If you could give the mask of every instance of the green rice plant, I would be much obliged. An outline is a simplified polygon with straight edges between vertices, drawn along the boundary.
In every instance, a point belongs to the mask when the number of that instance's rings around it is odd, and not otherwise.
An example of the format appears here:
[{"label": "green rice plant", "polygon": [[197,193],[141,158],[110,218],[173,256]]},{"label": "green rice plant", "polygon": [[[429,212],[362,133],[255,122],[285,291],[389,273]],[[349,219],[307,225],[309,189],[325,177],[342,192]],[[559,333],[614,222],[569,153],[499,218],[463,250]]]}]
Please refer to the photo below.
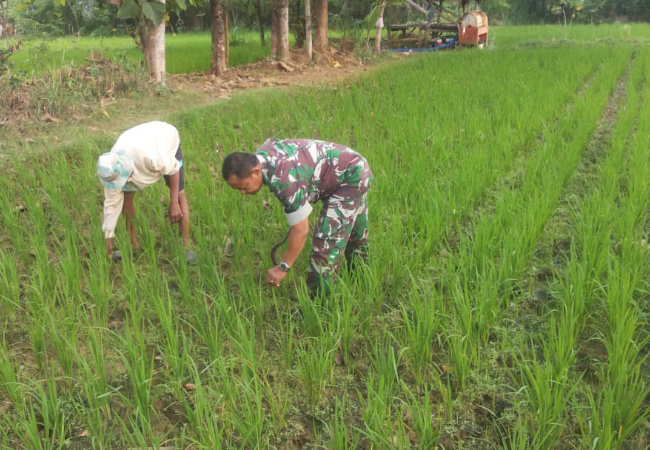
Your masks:
[{"label": "green rice plant", "polygon": [[433,345],[437,335],[441,330],[441,321],[437,306],[438,301],[433,290],[429,293],[416,287],[424,284],[413,279],[414,287],[409,296],[400,306],[406,334],[404,346],[407,350],[405,352],[405,359],[416,379],[419,384],[426,383],[430,375],[426,369],[430,368],[433,354]]},{"label": "green rice plant", "polygon": [[215,364],[216,375],[215,380],[219,383],[220,391],[226,399],[221,415],[223,423],[224,436],[230,435],[236,444],[243,448],[249,447],[264,446],[267,438],[263,433],[265,421],[265,409],[263,403],[264,394],[262,386],[257,377],[251,380],[239,378],[233,367],[229,367],[225,364]]},{"label": "green rice plant", "polygon": [[242,448],[269,445],[264,442],[269,438],[264,435],[264,419],[265,413],[262,402],[263,397],[258,384],[242,386],[242,391],[245,395],[242,402],[237,408],[238,413],[237,417],[231,415],[230,420],[234,429],[236,429],[240,436],[241,444]]},{"label": "green rice plant", "polygon": [[192,360],[189,364],[189,369],[192,381],[196,389],[191,398],[184,396],[181,397],[191,433],[189,437],[189,441],[195,444],[197,448],[214,449],[219,449],[223,448],[223,426],[220,412],[222,408],[220,398],[209,385],[203,385],[201,378],[195,363]]},{"label": "green rice plant", "polygon": [[36,408],[31,404],[26,410],[20,422],[14,421],[10,421],[8,425],[12,430],[17,441],[26,447],[38,450],[44,450],[50,448],[55,448],[50,439],[44,440],[39,434],[40,419],[37,415]]},{"label": "green rice plant", "polygon": [[43,367],[43,358],[47,349],[46,340],[47,310],[41,305],[45,303],[44,299],[37,294],[33,295],[27,294],[27,310],[29,314],[30,324],[28,332],[30,338],[31,348],[34,353],[35,360],[39,369]]},{"label": "green rice plant", "polygon": [[[125,237],[119,238],[118,236],[117,240],[118,244],[118,248],[121,248],[122,257],[121,266],[120,278],[123,284],[123,288],[124,296],[129,304],[129,310],[136,311],[142,308],[142,306],[138,304],[140,299],[137,296],[139,289],[137,266],[134,261],[133,254],[130,248],[130,244],[126,242]],[[129,249],[129,250],[124,251],[124,249]]]},{"label": "green rice plant", "polygon": [[60,250],[59,254],[63,254],[66,256],[60,259],[60,267],[63,281],[59,283],[62,296],[68,301],[76,303],[81,300],[81,285],[83,277],[83,267],[81,263],[81,259],[79,249],[79,245],[74,238],[74,234],[71,233],[66,236],[66,240],[64,244],[58,243]]},{"label": "green rice plant", "polygon": [[73,375],[73,371],[75,366],[77,346],[77,325],[75,321],[75,316],[55,317],[48,309],[45,313],[45,324],[47,331],[47,340],[57,357],[58,362],[65,376],[69,377]]},{"label": "green rice plant", "polygon": [[[607,380],[607,384],[599,393],[597,399],[590,399],[592,404],[592,422],[599,427],[590,434],[598,439],[603,448],[610,446],[615,447],[620,445],[637,430],[641,428],[650,413],[642,407],[643,399],[650,393],[650,389],[641,368],[646,359],[645,357],[637,359],[638,347],[632,337],[626,342],[618,341],[632,334],[621,330],[618,334],[614,335],[608,343],[608,355],[615,357],[609,364],[608,373],[600,373],[601,379]],[[619,348],[627,343],[628,349]],[[640,344],[648,344],[648,338]]]},{"label": "green rice plant", "polygon": [[441,434],[441,425],[438,421],[434,419],[434,409],[432,406],[429,390],[425,387],[421,393],[407,388],[408,400],[404,401],[406,408],[409,412],[413,422],[413,429],[417,437],[417,445],[421,448],[436,448]]},{"label": "green rice plant", "polygon": [[88,431],[94,448],[109,448],[110,432],[113,419],[110,401],[117,393],[109,387],[104,357],[103,328],[92,329],[88,328],[87,345],[92,356],[92,360],[77,352],[76,357],[77,364],[86,381],[83,385],[83,392],[79,393],[79,399],[74,404],[78,416],[83,417],[83,423]]},{"label": "green rice plant", "polygon": [[334,354],[335,354],[338,344],[333,342],[333,339],[328,339],[324,338],[317,340],[314,338],[307,338],[298,344],[297,349],[297,358],[296,369],[304,392],[305,392],[309,405],[315,408],[319,405],[323,397],[327,385],[332,376]]},{"label": "green rice plant", "polygon": [[[529,361],[522,361],[520,368],[526,388],[523,392],[531,410],[534,415],[535,428],[529,444],[531,448],[549,448],[556,445],[566,425],[566,409],[576,389],[576,383],[568,378],[568,369],[560,371],[552,363],[538,361],[533,352],[533,359]],[[549,345],[543,345],[543,350],[548,361],[550,356],[548,352],[554,348]]]},{"label": "green rice plant", "polygon": [[332,320],[337,320],[335,325],[336,333],[339,337],[339,347],[344,364],[349,365],[351,361],[351,349],[352,343],[355,337],[355,331],[357,328],[356,322],[358,317],[353,310],[355,300],[353,295],[343,282],[338,285],[343,294],[339,297],[339,301],[333,315]]},{"label": "green rice plant", "polygon": [[8,252],[0,248],[0,299],[3,311],[6,317],[14,317],[18,308],[20,307],[20,285],[16,258],[14,254]]},{"label": "green rice plant", "polygon": [[[79,398],[74,404],[74,408],[77,416],[83,417],[83,425],[89,434],[93,448],[109,448],[110,432],[109,434],[110,421],[113,419],[109,413],[110,409],[105,406],[99,404],[103,403],[101,395],[95,390],[93,383],[86,383],[84,386],[84,397]],[[84,373],[86,368],[81,368]],[[85,375],[91,375],[87,371]]]},{"label": "green rice plant", "polygon": [[443,404],[438,410],[445,413],[445,418],[450,424],[454,419],[454,400],[455,390],[452,381],[452,377],[440,377],[436,379],[435,385],[437,388],[437,390],[441,395],[443,399]]},{"label": "green rice plant", "polygon": [[9,433],[12,431],[8,429],[3,429],[1,430],[0,431],[0,445],[5,448],[11,447],[9,438],[10,440]]},{"label": "green rice plant", "polygon": [[509,428],[503,438],[502,446],[511,450],[523,450],[531,448],[531,437],[527,425],[523,419],[518,418],[513,427]]},{"label": "green rice plant", "polygon": [[179,323],[170,294],[168,290],[162,295],[152,289],[146,295],[154,310],[164,337],[163,345],[161,345],[161,353],[166,366],[169,368],[169,373],[172,379],[179,383],[186,375],[185,358],[185,350]]},{"label": "green rice plant", "polygon": [[128,398],[126,394],[120,393],[120,397],[128,404],[132,405],[135,415],[129,419],[131,424],[137,425],[145,434],[150,428],[150,423],[153,410],[153,401],[151,395],[154,362],[152,357],[147,355],[142,327],[137,312],[133,311],[130,319],[124,321],[125,335],[119,339],[125,350],[118,350],[128,376],[132,398]]},{"label": "green rice plant", "polygon": [[273,374],[270,373],[270,370],[264,369],[258,378],[263,390],[263,397],[264,403],[267,407],[270,413],[270,418],[274,426],[280,429],[286,429],[288,422],[287,417],[291,410],[290,393],[285,390],[275,386]]},{"label": "green rice plant", "polygon": [[264,353],[258,353],[257,340],[259,336],[255,332],[255,326],[245,318],[238,318],[234,328],[228,330],[235,355],[240,358],[242,365],[242,375],[244,379],[250,382],[257,379],[258,371],[260,368]]},{"label": "green rice plant", "polygon": [[395,385],[395,382],[399,382],[400,378],[398,369],[403,356],[404,348],[397,352],[395,350],[395,340],[393,336],[389,334],[385,334],[381,340],[377,340],[369,350],[372,369],[382,381],[382,385],[386,386],[385,393],[391,393]]},{"label": "green rice plant", "polygon": [[324,427],[327,438],[326,444],[327,448],[336,449],[342,449],[357,448],[359,444],[360,438],[359,433],[347,422],[345,414],[345,398],[342,400],[337,399],[334,407],[334,411],[329,422],[325,423]]},{"label": "green rice plant", "polygon": [[296,354],[296,336],[295,336],[297,325],[291,316],[287,316],[287,318],[281,322],[279,329],[274,330],[273,333],[276,337],[276,341],[281,351],[282,357],[284,364],[287,368],[293,367],[295,354]]},{"label": "green rice plant", "polygon": [[192,340],[207,349],[210,361],[217,361],[222,357],[223,351],[222,321],[222,319],[215,306],[210,304],[206,301],[200,301],[191,317],[188,325],[196,334],[197,338]]},{"label": "green rice plant", "polygon": [[109,314],[109,309],[110,295],[113,285],[109,275],[110,261],[106,256],[103,247],[101,249],[92,254],[88,260],[88,270],[84,272],[84,284],[90,301],[92,301],[93,313],[93,318],[97,321],[94,326],[107,326],[106,322]]},{"label": "green rice plant", "polygon": [[571,257],[565,270],[565,279],[560,281],[560,290],[561,300],[559,314],[559,318],[552,317],[548,339],[553,350],[550,354],[558,371],[562,372],[574,363],[577,349],[579,335],[585,326],[588,311],[587,306],[588,299],[593,297],[593,293],[586,289],[586,285],[589,284],[590,278],[584,266],[578,262],[577,258]]},{"label": "green rice plant", "polygon": [[20,414],[24,412],[25,404],[25,400],[24,391],[27,386],[20,383],[16,370],[17,364],[15,358],[10,355],[7,350],[6,342],[3,338],[3,345],[0,345],[0,388],[18,412]]},{"label": "green rice plant", "polygon": [[[478,349],[479,345],[487,342],[490,324],[495,324],[501,306],[498,281],[494,279],[497,269],[493,262],[485,261],[480,270],[473,278],[462,276],[456,279],[453,287],[452,294],[457,316],[468,351],[474,348]],[[465,273],[464,269],[459,269],[460,274]],[[470,354],[469,357],[475,357],[477,354]]]},{"label": "green rice plant", "polygon": [[123,432],[121,436],[123,440],[122,445],[128,448],[159,448],[164,447],[164,444],[168,442],[168,436],[169,432],[158,433],[148,424],[144,424],[132,416],[129,416],[127,424],[123,419],[119,419]]},{"label": "green rice plant", "polygon": [[9,426],[13,429],[22,444],[30,448],[40,449],[57,448],[63,448],[72,425],[65,405],[66,399],[59,392],[57,385],[58,380],[51,375],[42,384],[37,385],[34,392],[30,392],[31,401],[27,407],[23,417],[24,421],[18,422],[10,422]]},{"label": "green rice plant", "polygon": [[393,391],[394,381],[384,375],[376,375],[370,372],[365,380],[365,394],[360,394],[360,400],[362,407],[362,413],[364,428],[362,429],[355,427],[358,432],[364,435],[375,445],[381,448],[386,448],[396,446],[392,439],[394,431],[394,427],[392,423],[393,405]]},{"label": "green rice plant", "polygon": [[456,329],[447,332],[445,342],[448,345],[453,363],[453,378],[457,381],[458,389],[462,391],[466,389],[467,382],[470,378],[472,369],[471,364],[472,360],[471,355],[476,351],[474,347],[468,344],[468,339],[460,330]]},{"label": "green rice plant", "polygon": [[301,326],[307,336],[318,338],[329,334],[329,319],[333,312],[329,310],[329,305],[324,304],[326,300],[311,300],[305,289],[298,292],[298,301],[300,314],[302,315]]}]

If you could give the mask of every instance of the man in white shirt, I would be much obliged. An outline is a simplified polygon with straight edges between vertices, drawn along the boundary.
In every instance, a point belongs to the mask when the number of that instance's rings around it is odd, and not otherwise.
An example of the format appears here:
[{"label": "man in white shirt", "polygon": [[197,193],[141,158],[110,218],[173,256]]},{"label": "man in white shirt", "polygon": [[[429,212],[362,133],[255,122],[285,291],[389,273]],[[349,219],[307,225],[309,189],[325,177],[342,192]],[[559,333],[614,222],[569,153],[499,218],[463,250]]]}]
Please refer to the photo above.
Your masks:
[{"label": "man in white shirt", "polygon": [[163,177],[170,191],[169,219],[173,223],[178,223],[188,263],[195,264],[199,259],[189,247],[189,211],[184,192],[183,163],[179,134],[175,127],[165,122],[154,121],[135,126],[120,135],[110,152],[100,156],[97,165],[98,176],[104,187],[104,218],[102,227],[107,243],[107,253],[115,260],[121,259],[121,254],[113,251],[114,232],[120,213],[124,213],[126,224],[130,234],[131,243],[134,250],[139,249],[134,223],[135,215],[134,197],[136,192],[159,181]]}]

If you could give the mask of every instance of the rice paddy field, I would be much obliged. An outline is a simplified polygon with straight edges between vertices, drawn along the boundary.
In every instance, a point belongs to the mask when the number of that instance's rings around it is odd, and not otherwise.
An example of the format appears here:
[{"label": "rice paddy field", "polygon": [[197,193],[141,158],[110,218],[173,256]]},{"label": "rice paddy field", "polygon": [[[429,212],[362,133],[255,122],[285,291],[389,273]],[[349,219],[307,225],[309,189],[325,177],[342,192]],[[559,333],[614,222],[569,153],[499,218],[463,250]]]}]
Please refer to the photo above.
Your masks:
[{"label": "rice paddy field", "polygon": [[[0,447],[29,449],[232,448],[326,449],[450,448],[461,449],[644,449],[650,441],[649,293],[650,167],[650,25],[609,26],[579,28],[545,27],[497,28],[491,50],[438,52],[399,59],[337,86],[273,90],[238,95],[227,101],[159,117],[179,127],[183,146],[193,245],[201,261],[187,267],[177,234],[165,219],[167,193],[163,182],[136,195],[137,227],[143,251],[133,256],[122,220],[115,239],[125,258],[118,265],[107,259],[101,227],[103,193],[95,174],[96,160],[123,130],[79,129],[71,144],[3,160],[0,186]],[[278,290],[263,287],[271,248],[287,231],[282,208],[267,190],[245,198],[220,180],[221,159],[230,151],[250,151],[271,136],[317,138],[347,144],[366,156],[376,177],[369,193],[370,257],[367,266],[341,272],[332,296],[322,304],[309,301],[304,284],[307,249]],[[302,321],[290,315],[295,306],[303,308]]]}]

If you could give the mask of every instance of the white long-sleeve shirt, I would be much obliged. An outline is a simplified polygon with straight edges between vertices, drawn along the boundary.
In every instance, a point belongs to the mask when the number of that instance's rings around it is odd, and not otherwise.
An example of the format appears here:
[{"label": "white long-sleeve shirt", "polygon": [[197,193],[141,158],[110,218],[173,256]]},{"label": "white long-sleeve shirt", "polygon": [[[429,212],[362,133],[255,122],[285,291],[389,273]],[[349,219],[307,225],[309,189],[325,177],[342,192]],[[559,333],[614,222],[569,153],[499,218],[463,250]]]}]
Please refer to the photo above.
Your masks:
[{"label": "white long-sleeve shirt", "polygon": [[134,168],[123,190],[104,190],[104,217],[102,229],[106,238],[113,238],[116,224],[123,207],[124,191],[138,191],[157,182],[165,175],[173,175],[180,170],[181,162],[175,158],[180,142],[178,131],[173,125],[164,122],[154,121],[135,126],[121,134],[112,148],[111,153],[122,149],[132,158]]}]

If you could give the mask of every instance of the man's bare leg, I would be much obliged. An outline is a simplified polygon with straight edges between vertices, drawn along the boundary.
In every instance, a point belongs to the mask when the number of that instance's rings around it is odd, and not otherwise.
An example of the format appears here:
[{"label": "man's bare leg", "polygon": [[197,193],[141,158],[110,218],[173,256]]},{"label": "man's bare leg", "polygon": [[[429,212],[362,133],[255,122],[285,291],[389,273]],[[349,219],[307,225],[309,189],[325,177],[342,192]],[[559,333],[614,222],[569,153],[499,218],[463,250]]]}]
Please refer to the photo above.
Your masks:
[{"label": "man's bare leg", "polygon": [[137,251],[140,248],[137,237],[134,222],[136,214],[135,208],[134,201],[135,192],[125,192],[124,195],[123,213],[125,218],[126,225],[129,232],[132,248]]},{"label": "man's bare leg", "polygon": [[178,196],[179,206],[182,213],[182,217],[179,223],[179,231],[182,238],[183,245],[184,249],[189,247],[189,208],[185,196],[184,191],[180,191]]},{"label": "man's bare leg", "polygon": [[188,264],[193,265],[198,263],[198,256],[189,248],[190,242],[189,221],[189,209],[184,192],[180,191],[178,196],[180,209],[182,213],[182,217],[179,223],[179,229],[183,244],[184,249],[186,249],[186,260]]}]

